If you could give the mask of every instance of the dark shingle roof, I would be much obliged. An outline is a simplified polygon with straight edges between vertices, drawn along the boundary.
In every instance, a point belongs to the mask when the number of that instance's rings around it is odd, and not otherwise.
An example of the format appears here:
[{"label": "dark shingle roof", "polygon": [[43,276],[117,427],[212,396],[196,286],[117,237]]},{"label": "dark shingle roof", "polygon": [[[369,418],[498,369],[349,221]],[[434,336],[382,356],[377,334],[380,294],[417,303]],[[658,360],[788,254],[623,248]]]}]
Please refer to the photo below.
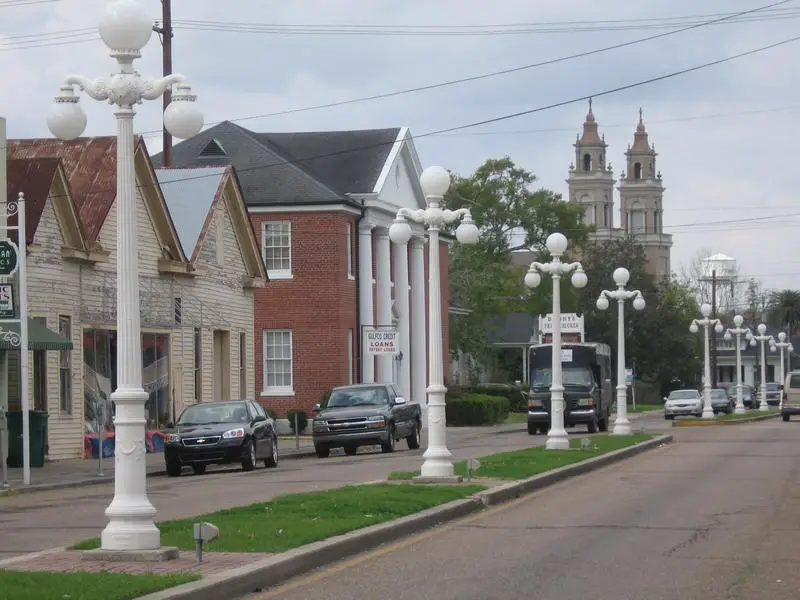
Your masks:
[{"label": "dark shingle roof", "polygon": [[521,345],[530,343],[531,339],[534,335],[537,324],[537,317],[531,315],[526,313],[510,313],[504,318],[501,317],[493,320],[489,325],[488,341],[493,344],[516,344]]},{"label": "dark shingle roof", "polygon": [[[296,133],[255,133],[226,120],[190,139],[176,144],[172,151],[172,166],[180,168],[231,165],[235,166],[247,205],[341,202],[348,193],[371,193],[399,133],[399,128],[387,129]],[[153,156],[153,165],[162,166],[162,154]]]}]

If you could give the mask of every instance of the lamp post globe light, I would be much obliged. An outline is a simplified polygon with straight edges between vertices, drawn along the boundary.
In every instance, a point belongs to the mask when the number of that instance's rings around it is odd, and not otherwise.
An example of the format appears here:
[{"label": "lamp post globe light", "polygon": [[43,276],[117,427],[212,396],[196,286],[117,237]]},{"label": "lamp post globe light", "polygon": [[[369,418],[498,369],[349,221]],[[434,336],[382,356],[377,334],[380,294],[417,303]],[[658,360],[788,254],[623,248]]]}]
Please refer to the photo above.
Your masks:
[{"label": "lamp post globe light", "polygon": [[703,405],[702,418],[707,419],[713,419],[715,416],[711,402],[711,384],[710,361],[709,335],[710,327],[713,327],[717,333],[723,333],[723,326],[720,320],[715,318],[710,318],[712,310],[711,304],[703,303],[700,308],[703,318],[693,320],[690,326],[691,333],[697,333],[700,327],[704,327],[704,400]]},{"label": "lamp post globe light", "polygon": [[106,510],[109,521],[101,535],[101,550],[106,551],[144,551],[160,549],[160,532],[154,523],[155,509],[147,497],[146,484],[144,404],[148,397],[142,386],[141,336],[136,215],[136,185],[134,169],[134,139],[133,130],[134,106],[145,100],[155,100],[172,87],[176,87],[171,103],[164,112],[164,124],[175,137],[186,138],[197,134],[203,126],[203,117],[194,104],[195,98],[182,75],[176,74],[157,79],[141,76],[132,66],[152,34],[152,19],[136,0],[114,0],[107,5],[100,21],[99,33],[119,68],[110,75],[92,79],[76,74],[66,78],[47,118],[47,125],[53,135],[63,140],[73,140],[83,134],[87,121],[74,90],[75,85],[94,100],[105,101],[114,106],[117,125],[117,193],[116,198],[117,220],[117,388],[110,396],[116,407],[115,423],[115,496]]},{"label": "lamp post globe light", "polygon": [[778,335],[778,341],[773,343],[773,348],[780,350],[780,378],[779,383],[781,387],[780,391],[780,397],[779,408],[782,409],[783,405],[783,388],[785,377],[785,373],[784,350],[786,350],[790,353],[793,352],[793,346],[790,341],[787,341],[787,336],[785,332],[780,332]]},{"label": "lamp post globe light", "polygon": [[612,291],[602,290],[596,304],[598,309],[605,312],[609,307],[609,300],[616,300],[618,304],[618,323],[617,382],[616,389],[617,401],[616,416],[612,432],[615,435],[630,435],[632,431],[627,412],[627,388],[625,380],[625,343],[624,310],[625,301],[632,299],[634,309],[640,311],[644,309],[646,305],[644,298],[639,290],[626,290],[626,286],[630,278],[630,273],[626,268],[620,267],[613,272],[613,279],[618,288]]},{"label": "lamp post globe light", "polygon": [[542,273],[549,274],[553,280],[552,305],[552,353],[550,398],[551,406],[551,425],[545,447],[552,450],[569,449],[569,441],[564,424],[564,390],[562,382],[561,359],[561,327],[560,282],[562,275],[572,273],[571,282],[576,289],[584,288],[589,282],[580,262],[562,263],[561,258],[568,246],[567,238],[563,234],[556,232],[549,235],[546,241],[546,246],[552,257],[551,261],[547,263],[532,262],[523,280],[526,286],[533,289],[540,285]]},{"label": "lamp post globe light", "polygon": [[429,265],[428,299],[429,339],[428,357],[429,361],[429,384],[426,390],[428,397],[428,442],[419,476],[424,479],[448,479],[454,477],[453,456],[446,445],[446,422],[445,399],[447,389],[444,384],[441,311],[439,232],[444,226],[460,220],[456,233],[457,240],[464,245],[475,245],[479,238],[479,231],[468,208],[450,210],[443,207],[443,199],[451,184],[450,173],[442,167],[433,166],[425,169],[420,177],[420,184],[426,199],[427,208],[415,210],[401,208],[389,230],[389,236],[392,242],[399,245],[407,244],[413,235],[409,221],[426,226],[428,235]]},{"label": "lamp post globe light", "polygon": [[758,334],[753,336],[751,340],[751,345],[755,346],[757,342],[761,344],[760,357],[761,361],[760,370],[759,411],[769,411],[766,395],[766,343],[774,344],[774,337],[766,334],[767,328],[765,324],[761,323],[757,328]]},{"label": "lamp post globe light", "polygon": [[743,402],[742,368],[741,359],[741,337],[744,336],[747,340],[752,340],[752,333],[749,328],[742,328],[744,320],[741,315],[735,315],[733,320],[734,324],[734,328],[730,328],[725,332],[724,339],[730,342],[735,336],[736,342],[736,402],[734,414],[742,414],[746,412]]}]

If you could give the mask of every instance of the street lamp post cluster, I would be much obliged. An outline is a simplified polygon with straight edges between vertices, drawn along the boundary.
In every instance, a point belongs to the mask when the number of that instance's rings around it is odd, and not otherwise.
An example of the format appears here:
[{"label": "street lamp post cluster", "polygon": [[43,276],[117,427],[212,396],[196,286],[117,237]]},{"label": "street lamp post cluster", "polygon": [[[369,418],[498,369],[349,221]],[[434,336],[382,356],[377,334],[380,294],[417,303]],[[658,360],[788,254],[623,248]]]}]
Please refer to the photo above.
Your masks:
[{"label": "street lamp post cluster", "polygon": [[174,86],[171,102],[163,114],[164,126],[177,138],[190,138],[199,132],[203,124],[203,117],[194,104],[195,98],[182,75],[176,74],[157,79],[141,76],[132,66],[152,35],[152,21],[146,10],[135,0],[114,0],[106,6],[99,25],[99,34],[117,63],[116,73],[95,79],[73,74],[66,78],[47,118],[47,124],[52,134],[63,140],[73,140],[83,133],[88,121],[73,90],[76,86],[94,100],[105,101],[114,106],[117,125],[117,180],[116,184],[117,238],[117,326],[118,336],[117,375],[118,387],[110,396],[116,407],[114,423],[116,439],[114,497],[106,511],[109,521],[101,536],[102,551],[144,551],[160,549],[160,533],[154,522],[155,510],[148,498],[146,488],[145,402],[148,397],[142,386],[141,330],[139,298],[139,284],[133,120],[136,106],[144,100],[155,100]]},{"label": "street lamp post cluster", "polygon": [[712,311],[711,305],[705,303],[700,306],[701,313],[703,318],[693,320],[690,326],[690,332],[695,333],[699,332],[699,327],[703,327],[704,331],[704,396],[702,418],[712,419],[715,417],[711,402],[711,383],[710,360],[710,349],[709,336],[710,328],[713,327],[717,333],[722,333],[723,329],[722,322],[716,318],[710,318]]},{"label": "street lamp post cluster", "polygon": [[562,233],[551,233],[546,240],[546,246],[552,257],[551,261],[547,263],[532,262],[524,280],[525,285],[530,288],[537,288],[542,281],[541,273],[549,274],[553,280],[552,303],[552,352],[550,397],[551,407],[551,425],[546,442],[546,449],[569,449],[569,440],[564,424],[564,389],[562,381],[561,360],[561,328],[560,281],[562,276],[572,273],[571,280],[573,286],[579,289],[587,286],[588,280],[580,262],[564,263],[561,258],[568,246],[567,238]]},{"label": "street lamp post cluster", "polygon": [[736,344],[736,371],[737,375],[736,382],[736,403],[734,411],[735,414],[741,414],[746,413],[743,401],[742,366],[741,359],[741,339],[744,335],[746,340],[751,340],[752,334],[749,328],[742,328],[744,320],[741,315],[735,315],[733,320],[735,328],[730,328],[725,332],[724,339],[730,342],[735,336]]},{"label": "street lamp post cluster", "polygon": [[766,394],[766,344],[770,343],[771,347],[774,343],[773,335],[767,335],[767,326],[762,323],[757,326],[757,334],[752,336],[751,341],[751,346],[756,346],[757,343],[760,343],[760,394],[759,411],[765,411],[769,410]]},{"label": "street lamp post cluster", "polygon": [[[779,382],[782,387],[785,382],[785,370],[784,351],[788,351],[790,356],[794,349],[791,342],[787,340],[787,336],[785,332],[780,332],[778,335],[778,341],[773,343],[773,349],[777,349],[780,353],[780,378]],[[780,393],[780,397],[779,406],[781,410],[783,407],[783,391],[781,388]]]},{"label": "street lamp post cluster", "polygon": [[630,422],[627,415],[627,388],[625,378],[625,341],[624,310],[625,300],[633,300],[633,308],[638,311],[644,310],[646,304],[641,292],[637,290],[627,290],[626,286],[630,278],[630,272],[621,266],[613,272],[613,279],[617,287],[616,291],[603,290],[596,303],[597,308],[602,311],[609,309],[609,300],[616,300],[618,305],[617,368],[616,403],[616,416],[612,433],[618,435],[628,435],[632,433]]}]

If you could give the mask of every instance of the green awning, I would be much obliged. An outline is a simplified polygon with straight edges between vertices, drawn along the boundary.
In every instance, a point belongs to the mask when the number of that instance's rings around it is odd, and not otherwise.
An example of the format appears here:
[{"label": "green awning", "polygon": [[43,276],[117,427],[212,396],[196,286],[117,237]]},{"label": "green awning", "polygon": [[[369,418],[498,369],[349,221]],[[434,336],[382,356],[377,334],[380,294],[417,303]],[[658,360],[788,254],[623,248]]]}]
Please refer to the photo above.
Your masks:
[{"label": "green awning", "polygon": [[[73,346],[72,342],[33,319],[28,318],[28,344],[29,350],[71,350]],[[20,328],[18,322],[4,322],[0,321],[0,350],[14,350],[19,349],[19,343]]]}]

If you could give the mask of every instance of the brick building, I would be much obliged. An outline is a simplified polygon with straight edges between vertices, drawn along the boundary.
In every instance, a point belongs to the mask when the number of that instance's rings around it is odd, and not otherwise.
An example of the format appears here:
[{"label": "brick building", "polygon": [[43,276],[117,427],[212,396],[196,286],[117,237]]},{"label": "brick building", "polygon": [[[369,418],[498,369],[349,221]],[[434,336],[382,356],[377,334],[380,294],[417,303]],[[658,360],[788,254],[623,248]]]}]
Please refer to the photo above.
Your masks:
[{"label": "brick building", "polygon": [[[256,344],[256,388],[261,402],[281,414],[294,406],[308,410],[333,386],[354,382],[395,381],[409,400],[424,403],[427,378],[427,259],[424,254],[424,229],[415,225],[414,237],[404,249],[389,243],[388,230],[399,207],[422,208],[426,203],[418,181],[422,169],[408,128],[352,131],[298,133],[256,133],[226,121],[176,145],[172,151],[172,167],[234,165],[271,282],[256,294],[255,329],[260,342]],[[396,327],[401,351],[394,356],[373,357],[363,352],[363,327]],[[448,241],[444,241],[441,251],[443,347],[448,349]],[[444,359],[445,375],[449,375],[449,360]],[[161,154],[153,158],[160,165]]]}]

